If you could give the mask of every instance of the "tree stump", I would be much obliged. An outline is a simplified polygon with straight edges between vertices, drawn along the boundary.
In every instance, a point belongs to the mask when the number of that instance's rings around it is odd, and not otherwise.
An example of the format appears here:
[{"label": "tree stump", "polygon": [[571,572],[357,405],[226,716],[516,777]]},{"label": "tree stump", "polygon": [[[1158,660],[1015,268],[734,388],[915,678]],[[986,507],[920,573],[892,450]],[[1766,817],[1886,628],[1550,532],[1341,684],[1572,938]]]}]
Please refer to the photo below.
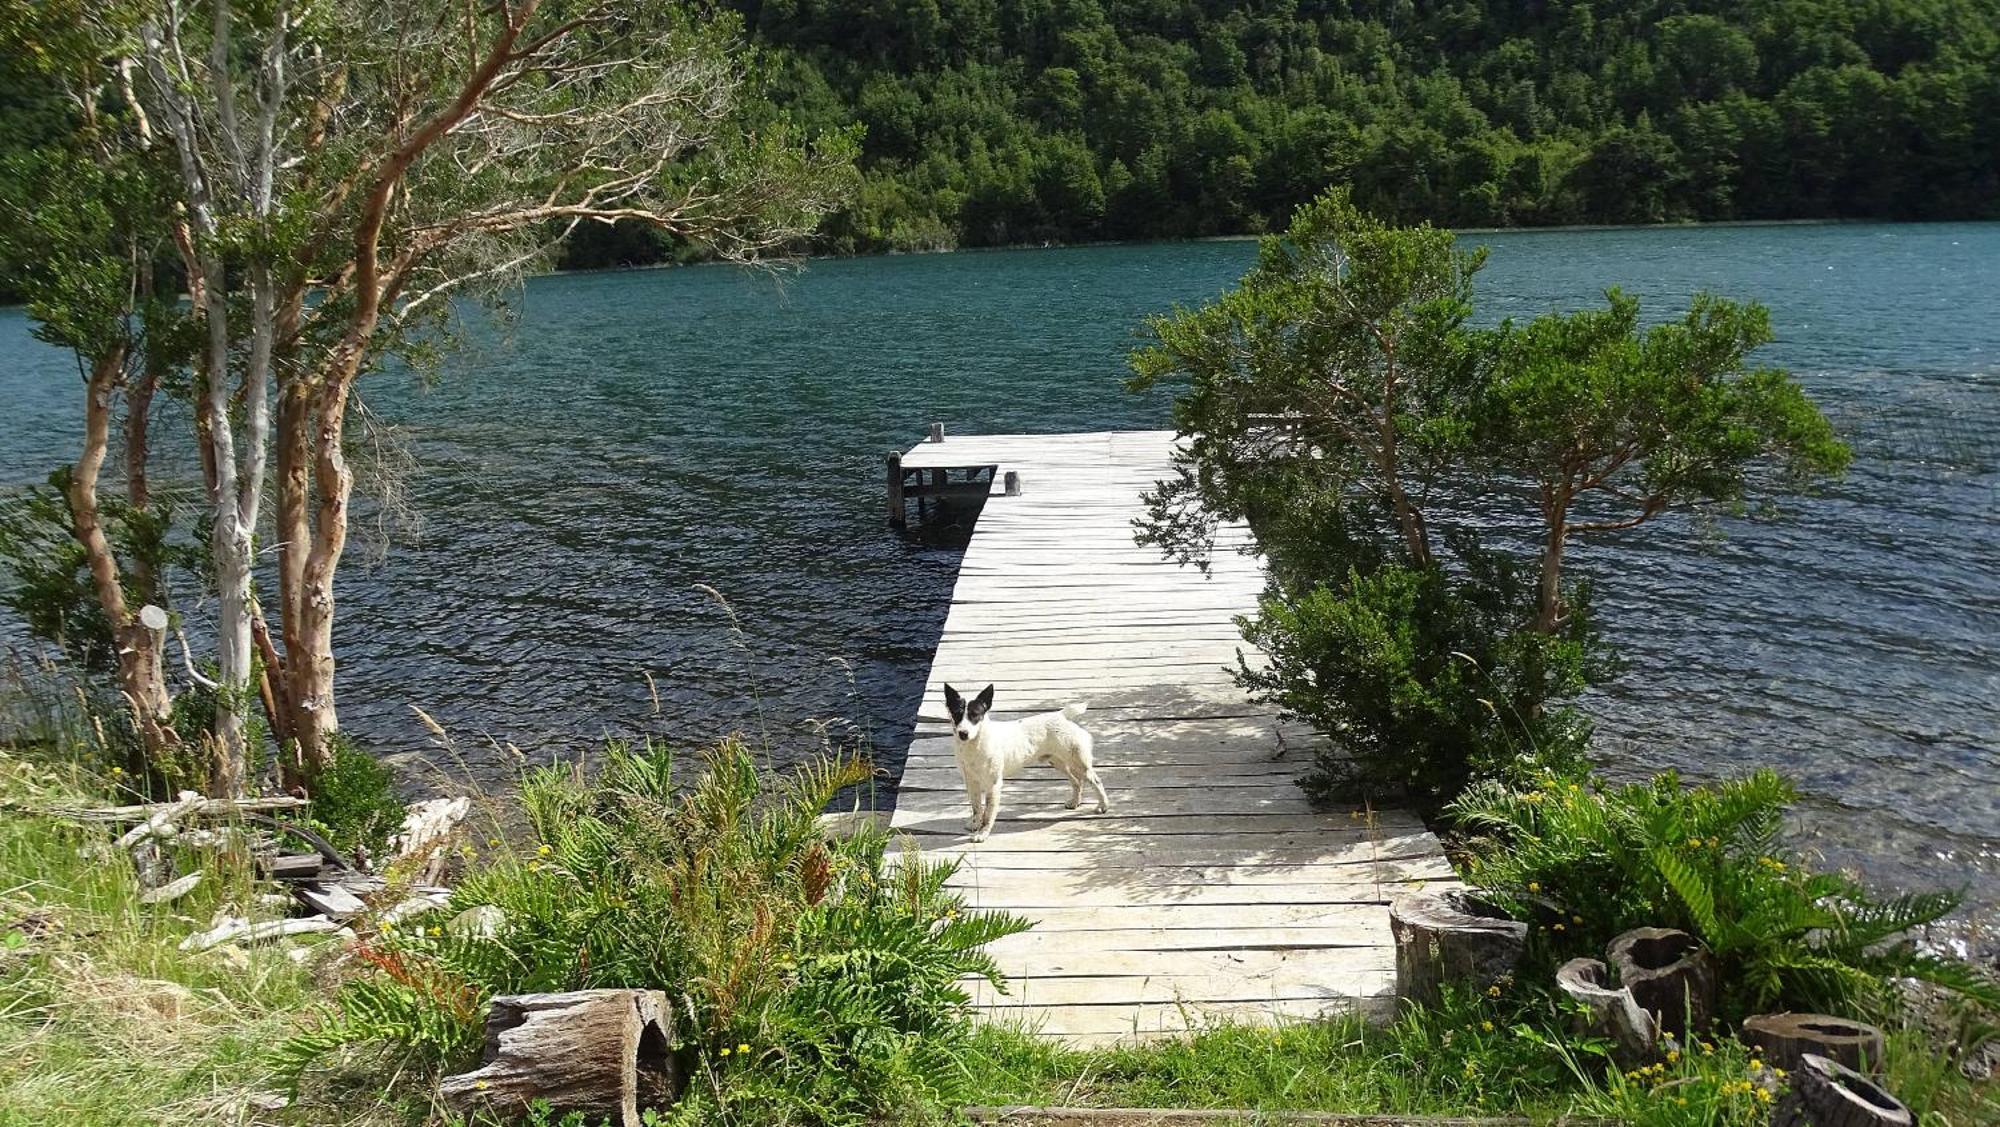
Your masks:
[{"label": "tree stump", "polygon": [[1660,1031],[1685,1043],[1688,1031],[1707,1028],[1714,1010],[1718,976],[1714,960],[1694,937],[1676,929],[1636,928],[1615,937],[1607,948],[1607,960],[1615,971],[1619,985],[1629,991],[1642,1008],[1653,1015]]},{"label": "tree stump", "polygon": [[525,1116],[535,1101],[546,1101],[559,1116],[576,1112],[592,1123],[607,1119],[617,1127],[639,1127],[641,1109],[664,1107],[678,1095],[680,1078],[671,1052],[671,1009],[663,991],[609,989],[499,997],[493,1000],[486,1023],[482,1068],[443,1080],[439,1091],[448,1104],[461,1112],[486,1111],[508,1120]]},{"label": "tree stump", "polygon": [[1859,1072],[1817,1054],[1805,1053],[1789,1078],[1790,1090],[1773,1111],[1771,1127],[1914,1127],[1916,1117],[1905,1105]]},{"label": "tree stump", "polygon": [[1577,1016],[1578,1032],[1603,1037],[1612,1041],[1614,1061],[1626,1068],[1651,1061],[1658,1054],[1658,1028],[1652,1016],[1637,1001],[1628,988],[1610,986],[1608,967],[1598,959],[1578,958],[1565,963],[1556,973],[1556,985],[1563,993],[1583,1006],[1585,1012]]},{"label": "tree stump", "polygon": [[1527,936],[1527,924],[1513,920],[1467,891],[1455,889],[1436,892],[1416,892],[1398,898],[1391,906],[1390,920],[1396,946],[1397,992],[1407,1005],[1436,1006],[1447,983],[1482,991],[1513,971],[1522,956]]},{"label": "tree stump", "polygon": [[1851,1069],[1879,1070],[1885,1051],[1884,1036],[1881,1030],[1871,1025],[1831,1015],[1787,1012],[1752,1016],[1743,1022],[1742,1040],[1759,1049],[1770,1064],[1788,1071],[1797,1071],[1803,1054],[1812,1053],[1834,1061]]}]

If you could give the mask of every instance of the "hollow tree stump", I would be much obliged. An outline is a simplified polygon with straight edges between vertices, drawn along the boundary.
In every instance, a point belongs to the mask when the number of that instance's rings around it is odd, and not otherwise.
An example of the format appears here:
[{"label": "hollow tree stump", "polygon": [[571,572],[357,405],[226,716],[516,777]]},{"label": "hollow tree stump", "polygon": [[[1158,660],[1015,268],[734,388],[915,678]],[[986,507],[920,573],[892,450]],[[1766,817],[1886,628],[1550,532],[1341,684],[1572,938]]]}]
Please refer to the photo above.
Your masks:
[{"label": "hollow tree stump", "polygon": [[1626,1068],[1651,1061],[1658,1053],[1658,1027],[1652,1016],[1636,1000],[1628,988],[1609,986],[1609,970],[1603,962],[1588,958],[1577,958],[1565,963],[1557,972],[1555,981],[1559,991],[1583,1006],[1576,1020],[1578,1032],[1611,1040],[1613,1061]]},{"label": "hollow tree stump", "polygon": [[1885,1045],[1883,1032],[1874,1026],[1831,1015],[1788,1012],[1756,1015],[1743,1022],[1742,1040],[1759,1049],[1771,1065],[1796,1072],[1804,1054],[1813,1053],[1853,1069],[1879,1070],[1884,1056]]},{"label": "hollow tree stump", "polygon": [[1465,890],[1454,889],[1437,892],[1420,892],[1404,895],[1391,904],[1390,921],[1396,947],[1397,993],[1407,1005],[1436,1006],[1447,983],[1482,991],[1513,971],[1522,956],[1527,936],[1527,924],[1510,918]]},{"label": "hollow tree stump", "polygon": [[1630,991],[1640,1006],[1653,1015],[1661,1033],[1685,1042],[1688,1031],[1706,1029],[1714,1012],[1718,975],[1713,958],[1692,935],[1675,929],[1637,928],[1618,935],[1607,947],[1607,958],[1620,986]]},{"label": "hollow tree stump", "polygon": [[1790,1090],[1773,1111],[1771,1127],[1914,1127],[1916,1117],[1905,1105],[1861,1073],[1818,1054],[1806,1053],[1789,1077]]},{"label": "hollow tree stump", "polygon": [[671,1010],[664,992],[637,990],[592,990],[495,997],[487,1018],[481,1068],[443,1080],[439,1091],[448,1104],[462,1112],[482,1110],[508,1120],[526,1115],[534,1101],[545,1101],[560,1115],[576,1112],[592,1123],[607,1119],[618,1127],[638,1127],[642,1108],[666,1106],[678,1095],[680,1079],[671,1052]]}]

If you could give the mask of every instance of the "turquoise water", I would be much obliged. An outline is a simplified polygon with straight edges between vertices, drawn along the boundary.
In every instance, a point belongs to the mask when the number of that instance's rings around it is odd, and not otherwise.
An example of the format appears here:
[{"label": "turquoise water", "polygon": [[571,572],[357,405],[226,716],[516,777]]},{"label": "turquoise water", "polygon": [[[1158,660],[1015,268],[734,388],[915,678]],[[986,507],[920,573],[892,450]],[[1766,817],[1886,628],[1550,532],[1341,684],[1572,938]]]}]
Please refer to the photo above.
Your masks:
[{"label": "turquoise water", "polygon": [[[1143,315],[1217,294],[1249,265],[1251,244],[1224,242],[830,261],[778,280],[721,267],[544,278],[528,283],[512,328],[489,332],[429,391],[394,373],[369,378],[365,398],[415,460],[407,498],[422,524],[342,574],[339,646],[344,723],[373,742],[445,763],[409,709],[419,705],[453,731],[455,756],[488,781],[513,771],[511,744],[531,759],[575,753],[606,733],[659,732],[692,741],[740,728],[784,757],[814,743],[809,720],[837,718],[893,751],[912,715],[958,562],[950,529],[896,535],[883,528],[881,456],[940,419],[955,433],[1163,426],[1167,400],[1124,393],[1122,361]],[[1854,226],[1482,233],[1494,253],[1481,284],[1482,317],[1582,306],[1616,283],[1668,316],[1699,288],[1770,304],[1780,338],[1765,358],[1794,369],[1832,413],[1858,453],[1849,477],[1770,523],[1728,522],[1695,541],[1668,522],[1576,553],[1632,666],[1593,703],[1614,771],[1676,767],[1706,777],[1771,762],[1799,776],[1811,799],[1806,833],[1833,858],[1899,877],[1972,881],[2000,896],[2000,225]],[[0,486],[36,480],[70,454],[78,424],[74,365],[31,340],[21,312],[0,310]],[[700,582],[726,594],[740,627],[703,591]]]}]

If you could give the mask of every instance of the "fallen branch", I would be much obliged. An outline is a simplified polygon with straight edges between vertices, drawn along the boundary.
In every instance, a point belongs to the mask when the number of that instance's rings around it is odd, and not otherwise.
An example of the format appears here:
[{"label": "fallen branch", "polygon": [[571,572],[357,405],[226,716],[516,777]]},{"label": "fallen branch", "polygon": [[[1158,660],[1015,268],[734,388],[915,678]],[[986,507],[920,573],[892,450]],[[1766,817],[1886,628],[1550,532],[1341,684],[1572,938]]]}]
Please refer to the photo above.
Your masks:
[{"label": "fallen branch", "polygon": [[208,931],[189,936],[179,946],[181,951],[203,951],[229,941],[253,943],[298,935],[338,931],[341,925],[332,920],[317,916],[312,918],[278,920],[254,923],[242,918],[230,918]]},{"label": "fallen branch", "polygon": [[198,869],[183,876],[169,883],[141,894],[138,899],[141,904],[151,905],[170,903],[184,896],[195,888],[203,878],[203,871]]},{"label": "fallen branch", "polygon": [[[180,805],[178,799],[172,803],[138,804],[107,808],[59,807],[37,808],[7,803],[4,808],[25,814],[85,822],[119,823],[147,819],[160,808]],[[187,817],[216,817],[241,812],[289,809],[307,805],[307,800],[288,796],[235,799],[202,799],[199,805],[185,812]]]}]

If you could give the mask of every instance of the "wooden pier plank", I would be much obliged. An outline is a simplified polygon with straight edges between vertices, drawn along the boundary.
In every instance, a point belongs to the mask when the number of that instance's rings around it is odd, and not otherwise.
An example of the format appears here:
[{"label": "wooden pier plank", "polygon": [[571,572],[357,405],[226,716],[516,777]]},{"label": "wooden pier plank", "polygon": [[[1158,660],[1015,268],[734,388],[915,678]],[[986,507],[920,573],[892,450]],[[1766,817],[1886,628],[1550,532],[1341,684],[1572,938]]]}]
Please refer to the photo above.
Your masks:
[{"label": "wooden pier plank", "polygon": [[[1453,878],[1436,838],[1404,810],[1315,810],[1295,783],[1319,738],[1246,697],[1231,675],[1240,662],[1263,663],[1232,621],[1254,610],[1265,580],[1244,527],[1223,526],[1210,572],[1175,565],[1132,537],[1144,494],[1171,473],[1171,431],[957,437],[917,444],[899,460],[906,472],[994,467],[992,490],[972,533],[927,682],[891,826],[927,858],[958,861],[952,882],[972,906],[1022,914],[1038,926],[992,945],[1009,988],[972,987],[986,1016],[1084,1046],[1178,1034],[1211,1020],[1289,1021],[1355,1011],[1386,1017],[1393,1009],[1393,953],[1385,904],[1402,890]],[[967,807],[941,693],[946,681],[969,693],[993,682],[1000,719],[1084,701],[1112,811],[1065,810],[1070,784],[1051,768],[1035,768],[1006,786],[993,836],[976,846],[966,840]],[[1009,471],[1020,481],[1019,496],[1001,495]]]}]

